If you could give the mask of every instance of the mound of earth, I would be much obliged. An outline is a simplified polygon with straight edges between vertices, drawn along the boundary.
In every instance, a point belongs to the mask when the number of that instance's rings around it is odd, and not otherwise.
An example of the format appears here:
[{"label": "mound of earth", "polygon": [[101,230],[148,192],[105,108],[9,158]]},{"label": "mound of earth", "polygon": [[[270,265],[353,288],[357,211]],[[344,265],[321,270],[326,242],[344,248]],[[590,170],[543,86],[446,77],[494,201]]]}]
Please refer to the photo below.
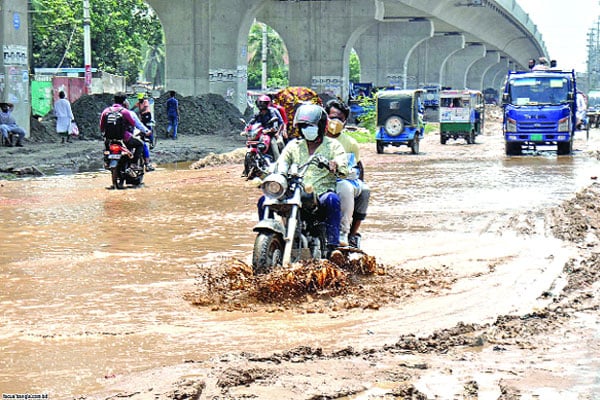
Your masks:
[{"label": "mound of earth", "polygon": [[[239,120],[243,115],[234,105],[226,101],[222,96],[215,94],[207,94],[199,96],[175,97],[179,100],[180,114],[179,134],[187,136],[194,135],[233,135],[240,131],[242,126]],[[113,94],[95,94],[82,96],[72,104],[72,109],[83,139],[102,139],[98,127],[100,115],[105,108],[113,103]],[[44,141],[49,138],[56,139],[54,126],[55,120],[50,113],[40,121],[33,119],[31,130],[31,141]],[[166,114],[166,102],[170,95],[166,93],[155,99],[154,109],[155,113],[154,117],[156,129],[159,135],[165,135],[168,122]]]}]

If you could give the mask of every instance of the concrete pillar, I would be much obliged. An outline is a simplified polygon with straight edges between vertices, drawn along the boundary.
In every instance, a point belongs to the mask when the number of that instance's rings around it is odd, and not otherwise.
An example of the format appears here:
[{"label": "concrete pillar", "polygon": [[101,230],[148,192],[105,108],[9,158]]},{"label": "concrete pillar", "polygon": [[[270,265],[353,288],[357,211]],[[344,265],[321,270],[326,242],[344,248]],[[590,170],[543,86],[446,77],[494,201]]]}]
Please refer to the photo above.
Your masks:
[{"label": "concrete pillar", "polygon": [[506,75],[509,69],[509,62],[508,58],[501,56],[500,61],[495,65],[494,65],[486,71],[483,77],[482,84],[484,89],[490,87],[496,88],[494,85],[494,80],[497,74],[502,74]]},{"label": "concrete pillar", "polygon": [[464,48],[465,44],[465,39],[463,35],[459,34],[445,34],[435,35],[431,38],[422,42],[411,52],[407,69],[407,77],[415,77],[416,87],[421,87],[427,85],[432,85],[441,84],[441,67],[452,54],[456,51]]},{"label": "concrete pillar", "polygon": [[28,18],[27,1],[19,0],[0,0],[0,44],[2,44],[3,56],[0,62],[0,102],[9,102],[14,104],[13,115],[18,125],[25,129],[29,138],[30,134],[30,117],[31,111],[28,54],[29,39],[28,34]]},{"label": "concrete pillar", "polygon": [[319,93],[327,93],[347,99],[349,82],[348,75],[349,69],[348,65],[350,53],[356,39],[378,19],[382,18],[382,3],[378,0],[333,0],[324,2],[269,2],[268,6],[263,8],[257,17],[277,31],[284,41],[289,53],[290,66],[289,75],[290,85],[309,86]]},{"label": "concrete pillar", "polygon": [[446,86],[458,89],[467,89],[467,72],[472,65],[478,60],[486,56],[486,46],[478,43],[474,43],[469,45],[463,49],[457,51],[450,56],[441,68],[441,82],[442,86]]},{"label": "concrete pillar", "polygon": [[366,31],[355,43],[354,48],[359,57],[361,65],[361,82],[371,82],[376,86],[391,86],[404,87],[404,79],[405,73],[404,68],[408,55],[414,47],[423,41],[433,36],[434,30],[432,22],[423,18],[405,21],[378,22]]},{"label": "concrete pillar", "polygon": [[266,0],[178,0],[176,8],[171,1],[159,0],[147,0],[148,4],[154,9],[161,20],[165,32],[167,53],[166,64],[167,90],[175,90],[182,95],[197,95],[211,92],[220,94],[243,111],[246,107],[247,77],[246,59],[247,55],[247,39],[250,27],[259,8],[267,2]]},{"label": "concrete pillar", "polygon": [[494,65],[500,62],[500,53],[496,51],[487,51],[486,56],[478,60],[471,66],[467,72],[467,88],[475,90],[482,90],[486,87],[483,86],[483,78],[486,71]]}]

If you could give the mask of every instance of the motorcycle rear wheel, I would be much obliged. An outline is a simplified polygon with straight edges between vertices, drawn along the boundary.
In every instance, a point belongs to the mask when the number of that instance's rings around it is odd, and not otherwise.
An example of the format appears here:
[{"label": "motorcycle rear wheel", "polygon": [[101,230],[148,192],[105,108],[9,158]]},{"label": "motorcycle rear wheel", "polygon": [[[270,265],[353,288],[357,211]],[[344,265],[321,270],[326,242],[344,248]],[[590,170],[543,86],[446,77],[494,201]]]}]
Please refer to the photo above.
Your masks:
[{"label": "motorcycle rear wheel", "polygon": [[262,274],[270,272],[275,267],[281,264],[284,251],[284,243],[283,239],[280,235],[273,232],[262,232],[257,235],[254,243],[253,260],[253,268],[254,274]]},{"label": "motorcycle rear wheel", "polygon": [[119,169],[120,168],[116,167],[111,169],[112,184],[114,189],[123,189],[124,178],[120,177],[119,176]]}]

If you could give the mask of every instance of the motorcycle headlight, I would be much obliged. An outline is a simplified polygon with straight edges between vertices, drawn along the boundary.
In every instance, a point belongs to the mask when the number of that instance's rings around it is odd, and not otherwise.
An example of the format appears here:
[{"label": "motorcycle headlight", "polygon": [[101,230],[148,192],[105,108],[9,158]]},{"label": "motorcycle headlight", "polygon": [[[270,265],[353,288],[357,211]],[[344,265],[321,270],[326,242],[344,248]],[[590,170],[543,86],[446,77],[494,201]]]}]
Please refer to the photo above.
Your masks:
[{"label": "motorcycle headlight", "polygon": [[389,136],[397,136],[401,134],[404,128],[404,126],[403,122],[401,118],[397,116],[391,116],[385,121],[385,125],[384,126],[385,130]]},{"label": "motorcycle headlight", "polygon": [[271,174],[265,178],[263,182],[262,187],[263,192],[267,197],[277,199],[281,198],[285,193],[287,189],[287,180],[283,175],[279,174]]}]

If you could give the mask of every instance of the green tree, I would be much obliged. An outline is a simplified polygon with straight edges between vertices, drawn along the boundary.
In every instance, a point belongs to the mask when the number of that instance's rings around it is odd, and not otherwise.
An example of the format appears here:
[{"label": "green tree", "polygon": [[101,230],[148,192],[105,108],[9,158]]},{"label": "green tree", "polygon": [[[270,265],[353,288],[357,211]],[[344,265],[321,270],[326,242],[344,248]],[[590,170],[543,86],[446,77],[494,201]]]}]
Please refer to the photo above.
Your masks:
[{"label": "green tree", "polygon": [[[158,18],[143,0],[90,0],[90,24],[92,59],[93,66],[108,72],[126,76],[129,83],[137,80],[144,68],[143,49],[147,47],[154,49],[164,44],[164,35]],[[32,47],[34,67],[83,67],[83,0],[30,0],[32,16]]]},{"label": "green tree", "polygon": [[361,67],[360,60],[356,51],[352,49],[349,60],[349,81],[353,83],[359,83],[360,81]]},{"label": "green tree", "polygon": [[[288,67],[285,62],[287,58],[287,50],[280,36],[271,28],[267,26],[267,83],[268,87],[280,87],[287,86],[289,81],[288,76]],[[262,64],[263,28],[264,24],[260,23],[254,23],[251,27],[248,39],[248,88],[261,88]]]}]

